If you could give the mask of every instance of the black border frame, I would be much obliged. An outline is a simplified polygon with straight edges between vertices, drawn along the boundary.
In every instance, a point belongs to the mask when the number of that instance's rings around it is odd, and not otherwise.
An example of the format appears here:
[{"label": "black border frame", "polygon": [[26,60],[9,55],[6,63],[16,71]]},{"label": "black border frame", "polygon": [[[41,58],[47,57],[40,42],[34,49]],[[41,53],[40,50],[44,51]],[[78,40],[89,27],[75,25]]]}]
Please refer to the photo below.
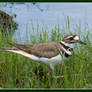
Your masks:
[{"label": "black border frame", "polygon": [[[48,89],[44,88],[42,89],[38,88],[40,89],[35,88],[37,89],[33,88],[34,89],[30,88],[26,89],[28,88],[19,89],[21,88],[17,89],[19,88],[13,88],[15,89],[11,88],[6,89],[8,88],[2,88],[4,89],[0,89],[0,91],[14,92],[18,91],[21,92],[29,92],[27,91],[31,92],[29,91],[40,92],[44,92],[42,91],[49,92],[58,92],[56,91],[61,92],[62,91],[63,92],[67,92],[65,91],[69,92],[73,92],[71,91],[79,92],[77,91],[81,92],[80,91],[82,92],[87,91],[88,92],[92,92],[92,88],[85,89],[84,87],[84,89],[82,88],[78,89],[80,88],[76,89],[78,88],[74,89],[70,88],[71,89],[61,89],[63,88],[59,89],[61,88],[57,89],[59,88],[53,89],[49,88],[51,89],[46,88]],[[18,2],[16,3],[23,2],[29,2],[29,3],[33,2],[46,3],[46,2],[53,3],[92,3],[92,0],[0,0],[0,3],[4,3],[13,2]]]},{"label": "black border frame", "polygon": [[71,3],[72,2],[77,3],[75,2],[79,3],[77,2],[82,3],[84,2],[85,3],[90,2],[91,4],[92,0],[0,0],[0,2],[60,2],[60,3],[64,2],[68,3],[66,2]]}]

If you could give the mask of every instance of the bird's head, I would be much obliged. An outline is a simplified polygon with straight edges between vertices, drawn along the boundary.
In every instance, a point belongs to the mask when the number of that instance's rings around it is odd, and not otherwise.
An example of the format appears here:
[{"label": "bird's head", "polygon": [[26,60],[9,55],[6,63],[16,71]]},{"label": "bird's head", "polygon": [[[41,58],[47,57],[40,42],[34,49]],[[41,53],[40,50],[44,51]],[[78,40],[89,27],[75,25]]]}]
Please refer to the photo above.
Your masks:
[{"label": "bird's head", "polygon": [[65,35],[62,41],[60,42],[66,46],[71,47],[69,48],[73,48],[74,43],[86,44],[84,42],[79,39],[78,35],[74,34],[69,34],[71,35]]}]

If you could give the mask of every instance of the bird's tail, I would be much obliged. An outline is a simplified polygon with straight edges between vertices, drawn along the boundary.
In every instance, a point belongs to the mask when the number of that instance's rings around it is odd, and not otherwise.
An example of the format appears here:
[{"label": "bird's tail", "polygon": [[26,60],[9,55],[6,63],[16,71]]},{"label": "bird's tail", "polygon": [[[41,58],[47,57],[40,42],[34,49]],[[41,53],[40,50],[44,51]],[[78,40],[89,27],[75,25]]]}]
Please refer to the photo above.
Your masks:
[{"label": "bird's tail", "polygon": [[0,50],[3,50],[15,53],[20,54],[24,56],[27,56],[28,54],[28,53],[22,50],[21,50],[14,48],[0,48]]},{"label": "bird's tail", "polygon": [[4,51],[14,50],[18,50],[15,48],[0,48],[0,50],[6,50]]},{"label": "bird's tail", "polygon": [[15,47],[17,48],[0,48],[0,50],[4,50],[7,51],[12,52],[23,55],[28,57],[29,55],[29,53],[24,50],[26,49],[23,49],[24,45],[14,43],[8,42],[7,43]]}]

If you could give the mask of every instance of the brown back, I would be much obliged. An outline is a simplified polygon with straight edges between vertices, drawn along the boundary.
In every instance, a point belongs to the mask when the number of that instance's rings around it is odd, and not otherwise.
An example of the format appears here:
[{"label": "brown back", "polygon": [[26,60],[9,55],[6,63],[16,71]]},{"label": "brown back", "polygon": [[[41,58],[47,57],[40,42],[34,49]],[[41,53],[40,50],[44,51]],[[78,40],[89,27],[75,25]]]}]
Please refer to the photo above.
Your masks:
[{"label": "brown back", "polygon": [[49,42],[43,43],[32,45],[24,45],[11,43],[9,42],[10,45],[15,46],[15,47],[24,51],[31,54],[39,57],[43,57],[50,58],[56,56],[60,53],[58,49],[58,48],[62,51],[64,51],[62,47],[62,46],[59,41],[52,41],[54,42]]}]

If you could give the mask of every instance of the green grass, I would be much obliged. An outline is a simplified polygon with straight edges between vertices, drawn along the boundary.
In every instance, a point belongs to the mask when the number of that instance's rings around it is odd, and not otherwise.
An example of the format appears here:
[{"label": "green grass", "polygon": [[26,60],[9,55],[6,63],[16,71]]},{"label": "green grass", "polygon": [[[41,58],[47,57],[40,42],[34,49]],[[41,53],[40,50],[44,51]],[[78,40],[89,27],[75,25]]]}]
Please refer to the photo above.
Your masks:
[{"label": "green grass", "polygon": [[[73,54],[68,60],[64,61],[64,62],[63,66],[59,65],[55,66],[55,74],[64,76],[64,78],[60,79],[52,79],[51,76],[49,78],[47,75],[49,68],[45,65],[38,63],[35,62],[23,56],[13,53],[0,50],[0,87],[3,88],[92,88],[92,51],[91,45],[92,46],[91,42],[92,40],[89,36],[89,34],[83,35],[82,33],[78,32],[78,34],[87,44],[87,46],[79,45],[77,46],[75,43],[75,50]],[[60,26],[59,24],[57,29],[55,26],[55,29],[51,30],[51,35],[49,39],[49,34],[45,28],[41,34],[38,30],[37,28],[38,36],[38,38],[37,39],[35,34],[31,34],[30,39],[31,37],[31,41],[30,44],[42,43],[44,42],[57,40],[61,40],[66,33],[70,33],[70,30],[69,17],[66,18],[68,18],[67,21],[68,22],[67,27],[68,31],[66,32],[63,30],[67,30],[63,28],[61,31]],[[0,30],[0,47],[12,47],[6,43],[6,38],[5,40],[4,36],[2,40],[1,32]],[[15,38],[14,40],[8,33],[8,40],[12,42],[16,42]],[[79,30],[79,27],[76,27],[76,30]],[[26,45],[28,43],[26,42],[25,42]],[[27,41],[27,39],[25,40]]]}]

